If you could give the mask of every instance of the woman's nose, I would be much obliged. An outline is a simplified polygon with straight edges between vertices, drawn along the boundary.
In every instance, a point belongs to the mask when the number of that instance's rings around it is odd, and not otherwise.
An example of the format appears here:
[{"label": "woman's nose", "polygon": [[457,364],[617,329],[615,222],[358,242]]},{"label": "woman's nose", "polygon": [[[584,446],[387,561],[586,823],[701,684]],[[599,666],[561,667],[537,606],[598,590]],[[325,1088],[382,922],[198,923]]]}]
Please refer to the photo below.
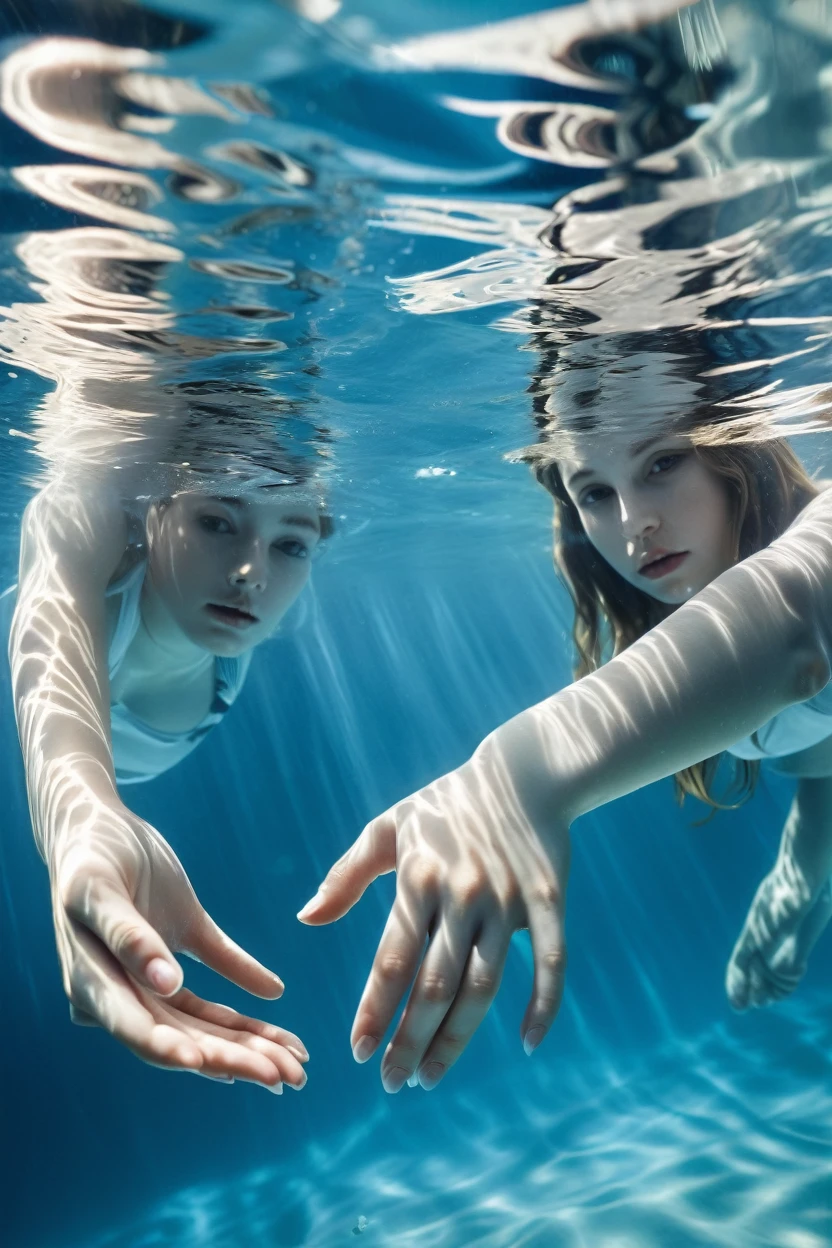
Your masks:
[{"label": "woman's nose", "polygon": [[241,587],[246,586],[253,589],[264,590],[266,581],[266,574],[265,561],[257,551],[249,551],[243,559],[236,564],[229,574],[229,582],[235,587]]},{"label": "woman's nose", "polygon": [[634,542],[651,535],[660,527],[660,518],[654,508],[645,506],[635,499],[628,499],[621,495],[621,517],[622,531],[627,541]]}]

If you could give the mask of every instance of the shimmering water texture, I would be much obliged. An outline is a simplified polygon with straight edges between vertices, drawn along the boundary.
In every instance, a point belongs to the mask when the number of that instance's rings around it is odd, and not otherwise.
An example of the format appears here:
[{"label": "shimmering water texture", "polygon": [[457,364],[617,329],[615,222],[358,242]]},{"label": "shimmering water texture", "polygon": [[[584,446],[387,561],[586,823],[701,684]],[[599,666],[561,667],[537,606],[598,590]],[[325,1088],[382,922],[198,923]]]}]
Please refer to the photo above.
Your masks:
[{"label": "shimmering water texture", "polygon": [[582,5],[405,41],[390,51],[391,63],[412,71],[469,70],[471,85],[514,74],[547,80],[550,90],[586,93],[581,103],[443,95],[445,108],[492,126],[499,143],[529,159],[554,165],[563,191],[553,205],[487,197],[388,194],[378,224],[406,234],[441,238],[467,253],[439,267],[390,279],[396,296],[410,314],[435,315],[504,307],[493,323],[500,330],[522,334],[537,359],[534,390],[540,426],[552,436],[552,416],[571,411],[574,428],[688,427],[705,417],[715,439],[804,432],[827,425],[829,319],[821,292],[829,278],[828,138],[824,121],[828,71],[828,15],[824,5],[717,5],[707,0],[684,8],[661,28],[627,30],[677,5]]},{"label": "shimmering water texture", "polygon": [[232,1183],[192,1187],[173,1196],[132,1227],[91,1242],[84,1248],[234,1248],[243,1243],[282,1248],[322,1248],[349,1243],[420,1248],[733,1248],[826,1248],[832,1236],[828,1170],[832,1133],[832,1017],[826,1004],[806,1002],[790,1009],[766,1035],[750,1041],[738,1025],[715,1027],[700,1037],[627,1062],[536,1069],[512,1092],[514,1107],[509,1121],[502,1109],[505,1089],[490,1079],[464,1097],[451,1097],[443,1105],[441,1140],[437,1140],[435,1108],[415,1097],[408,1104],[382,1108],[357,1128],[321,1142],[290,1163],[255,1170]]}]

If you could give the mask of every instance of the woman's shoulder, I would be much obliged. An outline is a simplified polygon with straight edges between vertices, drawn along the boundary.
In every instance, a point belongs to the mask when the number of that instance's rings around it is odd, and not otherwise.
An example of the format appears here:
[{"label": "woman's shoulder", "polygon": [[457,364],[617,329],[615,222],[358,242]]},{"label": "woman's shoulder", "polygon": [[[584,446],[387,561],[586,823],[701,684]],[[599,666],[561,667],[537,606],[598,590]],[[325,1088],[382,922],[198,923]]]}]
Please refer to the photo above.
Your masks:
[{"label": "woman's shoulder", "polygon": [[832,479],[818,477],[812,480],[814,491],[797,512],[787,527],[789,529],[802,524],[804,519],[825,518],[829,515],[832,508]]},{"label": "woman's shoulder", "polygon": [[69,482],[59,479],[49,483],[32,498],[24,510],[23,529],[47,536],[51,543],[65,543],[79,549],[102,541],[121,542],[126,534],[127,516],[123,501],[112,487],[92,482]]},{"label": "woman's shoulder", "polygon": [[41,489],[28,504],[23,515],[21,538],[21,570],[33,560],[37,563],[44,557],[58,558],[62,567],[86,579],[91,578],[107,585],[121,568],[131,544],[131,535],[136,523],[124,501],[112,487],[95,482],[68,482],[57,479]]}]

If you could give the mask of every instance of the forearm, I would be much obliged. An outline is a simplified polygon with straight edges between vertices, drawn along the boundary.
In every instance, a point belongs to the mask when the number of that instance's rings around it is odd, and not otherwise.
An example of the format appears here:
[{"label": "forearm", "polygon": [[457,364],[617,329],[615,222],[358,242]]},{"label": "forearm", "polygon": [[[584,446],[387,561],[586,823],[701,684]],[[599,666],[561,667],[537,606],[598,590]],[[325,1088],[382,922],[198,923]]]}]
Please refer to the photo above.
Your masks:
[{"label": "forearm", "polygon": [[103,593],[98,601],[81,603],[85,595],[51,564],[39,564],[21,580],[9,647],[15,710],[24,762],[34,835],[41,855],[51,867],[56,845],[65,840],[72,829],[81,829],[99,806],[118,800],[109,735],[109,706]]},{"label": "forearm", "polygon": [[778,858],[779,865],[793,873],[800,888],[810,898],[815,896],[832,874],[832,777],[817,778],[801,778],[798,782],[796,794],[782,835]]},{"label": "forearm", "polygon": [[569,819],[726,749],[786,707],[812,695],[829,679],[830,627],[832,620],[832,501],[824,496],[777,543],[728,571],[604,668],[521,714],[493,734],[490,748],[498,750],[521,800],[536,820],[556,803],[559,815]]}]

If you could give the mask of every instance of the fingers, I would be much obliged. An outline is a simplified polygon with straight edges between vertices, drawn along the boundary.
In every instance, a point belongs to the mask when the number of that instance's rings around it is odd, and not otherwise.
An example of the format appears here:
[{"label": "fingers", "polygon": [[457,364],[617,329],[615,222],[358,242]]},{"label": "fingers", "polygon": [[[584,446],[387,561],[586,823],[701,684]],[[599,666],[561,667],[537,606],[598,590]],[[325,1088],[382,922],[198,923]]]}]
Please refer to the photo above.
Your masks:
[{"label": "fingers", "polygon": [[[269,1056],[279,1072],[282,1081],[297,1089],[303,1087],[307,1079],[302,1065],[310,1059],[307,1050],[297,1036],[286,1030],[247,1016],[220,1004],[204,1000],[184,988],[179,994],[166,1003],[168,1007],[210,1026],[211,1031],[234,1042],[252,1047]],[[249,1044],[253,1038],[263,1041],[267,1047]]]},{"label": "fingers", "polygon": [[199,1000],[185,990],[171,998],[161,998],[131,982],[106,948],[84,927],[76,935],[71,991],[74,1009],[99,1024],[143,1061],[165,1069],[188,1070],[225,1080],[236,1079],[255,1082],[279,1092],[284,1082],[299,1089],[307,1080],[299,1059],[271,1038],[243,1028],[244,1017],[229,1011],[224,1020],[236,1023],[232,1028],[199,1017],[213,1013],[206,1002],[201,1010]]},{"label": "fingers", "polygon": [[463,1052],[493,1002],[499,987],[512,935],[512,926],[492,920],[476,936],[456,999],[440,1025],[421,1061],[419,1069],[419,1082],[426,1091],[436,1086]]},{"label": "fingers", "polygon": [[752,986],[751,977],[751,962],[756,950],[754,943],[743,934],[733,952],[726,971],[725,988],[730,1002],[735,1010],[742,1011],[748,1008],[751,1003]]},{"label": "fingers", "polygon": [[284,986],[279,977],[269,970],[227,936],[205,911],[201,911],[196,924],[189,933],[185,951],[230,981],[256,996],[267,999],[274,999],[283,994]]},{"label": "fingers", "polygon": [[74,880],[62,902],[69,918],[84,926],[100,939],[119,964],[137,980],[151,990],[165,996],[176,992],[182,985],[182,970],[158,932],[141,915],[126,892],[111,882],[98,878],[91,881]]},{"label": "fingers", "polygon": [[172,1003],[180,1010],[202,1020],[230,1030],[247,1031],[287,1048],[302,1064],[309,1060],[309,1054],[304,1044],[295,1034],[287,1030],[260,1020],[249,1017],[221,1004],[205,1001],[183,987]]},{"label": "fingers", "polygon": [[329,923],[342,917],[355,905],[370,884],[379,876],[394,870],[396,866],[396,818],[393,812],[388,812],[369,823],[349,850],[330,870],[315,896],[302,908],[297,917],[304,923],[315,924]]},{"label": "fingers", "polygon": [[144,1003],[136,996],[141,990],[129,980],[119,962],[88,928],[76,923],[72,938],[72,965],[68,972],[67,989],[73,1010],[91,1026],[90,1020],[103,1028],[146,1062],[169,1069],[198,1070],[204,1062],[198,1048],[190,1036],[166,1024],[160,1025],[146,1006],[148,1002],[162,1002],[161,998],[148,991]]},{"label": "fingers", "polygon": [[298,1061],[286,1050],[260,1037],[244,1032],[235,1032],[198,1022],[181,1014],[166,1003],[159,1003],[162,1012],[156,1027],[166,1026],[190,1036],[198,1050],[201,1058],[199,1073],[218,1078],[229,1078],[257,1083],[279,1094],[284,1082],[299,1089],[306,1083],[306,1075]]},{"label": "fingers", "polygon": [[726,972],[726,992],[733,1008],[739,1012],[754,1007],[760,1007],[789,995],[799,983],[800,975],[787,976],[779,974],[768,963],[760,950],[750,940],[746,940],[735,950]]},{"label": "fingers", "polygon": [[762,1007],[784,998],[795,990],[805,972],[812,949],[832,916],[832,894],[827,884],[804,916],[798,913],[778,929],[773,920],[774,909],[765,880],[753,904],[726,971],[726,992],[733,1007],[738,1010]]},{"label": "fingers", "polygon": [[532,995],[521,1026],[524,1049],[529,1056],[541,1043],[552,1024],[560,1007],[564,988],[566,965],[566,948],[561,894],[554,883],[540,885],[535,896],[527,900],[527,913],[534,963],[534,981]]},{"label": "fingers", "polygon": [[435,904],[433,896],[428,896],[427,890],[416,890],[413,896],[405,897],[400,887],[377,951],[353,1024],[351,1042],[356,1061],[365,1062],[372,1056],[391,1022],[399,1003],[406,992],[421,960]]},{"label": "fingers", "polygon": [[476,917],[469,913],[459,922],[452,924],[447,918],[442,921],[430,941],[401,1019],[382,1061],[381,1074],[383,1085],[388,1092],[397,1092],[416,1070],[457,996],[471,946]]}]

